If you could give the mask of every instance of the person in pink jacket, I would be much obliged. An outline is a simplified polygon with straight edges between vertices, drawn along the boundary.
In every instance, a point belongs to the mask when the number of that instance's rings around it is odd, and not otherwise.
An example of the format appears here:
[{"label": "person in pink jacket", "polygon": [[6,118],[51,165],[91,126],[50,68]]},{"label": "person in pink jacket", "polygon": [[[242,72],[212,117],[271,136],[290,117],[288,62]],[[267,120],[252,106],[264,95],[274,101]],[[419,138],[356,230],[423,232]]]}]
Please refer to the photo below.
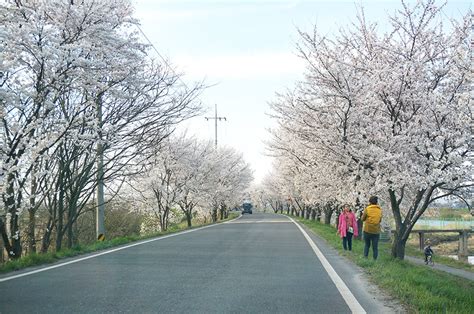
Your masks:
[{"label": "person in pink jacket", "polygon": [[338,224],[338,232],[340,236],[343,240],[343,246],[344,250],[352,250],[352,236],[358,237],[358,232],[357,221],[355,215],[351,210],[349,205],[343,205],[343,212],[340,214]]}]

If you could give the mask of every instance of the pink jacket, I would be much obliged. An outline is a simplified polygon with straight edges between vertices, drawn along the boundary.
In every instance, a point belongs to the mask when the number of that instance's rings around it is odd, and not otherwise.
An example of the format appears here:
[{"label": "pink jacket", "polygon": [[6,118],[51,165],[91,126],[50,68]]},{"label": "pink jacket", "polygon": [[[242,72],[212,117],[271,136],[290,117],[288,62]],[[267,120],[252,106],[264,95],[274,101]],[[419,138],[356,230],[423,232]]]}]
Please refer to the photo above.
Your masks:
[{"label": "pink jacket", "polygon": [[[345,237],[346,236],[347,228],[346,220],[344,218],[344,213],[339,214],[338,233],[339,233],[341,238]],[[354,236],[358,236],[358,230],[357,221],[354,213],[353,212],[349,212],[349,216],[352,221],[353,233]]]}]

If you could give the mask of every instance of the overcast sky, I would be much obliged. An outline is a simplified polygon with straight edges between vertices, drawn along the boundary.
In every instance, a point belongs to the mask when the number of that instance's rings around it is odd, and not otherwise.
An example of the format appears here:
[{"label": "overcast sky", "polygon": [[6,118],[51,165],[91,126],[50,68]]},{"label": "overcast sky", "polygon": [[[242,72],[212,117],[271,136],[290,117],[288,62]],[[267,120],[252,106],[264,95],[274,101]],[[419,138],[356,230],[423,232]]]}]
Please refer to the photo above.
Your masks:
[{"label": "overcast sky", "polygon": [[[203,92],[201,100],[208,109],[206,116],[214,116],[214,104],[218,105],[218,115],[227,117],[227,121],[218,123],[218,144],[233,146],[243,153],[245,158],[252,166],[257,183],[271,169],[271,159],[265,156],[264,140],[269,138],[267,129],[273,125],[271,119],[266,115],[269,111],[268,103],[275,99],[275,93],[293,87],[296,81],[302,78],[304,66],[296,54],[297,28],[309,31],[316,25],[324,33],[329,35],[355,20],[357,6],[363,4],[367,20],[379,22],[381,30],[386,24],[386,15],[400,7],[400,2],[384,0],[370,1],[258,1],[150,0],[134,0],[136,16],[140,20],[142,30],[160,53],[184,74],[183,79],[189,86],[194,81],[205,80],[208,85],[217,84]],[[214,122],[206,121],[203,116],[194,119],[185,125],[189,133],[204,139],[214,140]],[[450,1],[444,11],[446,16],[458,16],[470,8],[470,1]]]}]

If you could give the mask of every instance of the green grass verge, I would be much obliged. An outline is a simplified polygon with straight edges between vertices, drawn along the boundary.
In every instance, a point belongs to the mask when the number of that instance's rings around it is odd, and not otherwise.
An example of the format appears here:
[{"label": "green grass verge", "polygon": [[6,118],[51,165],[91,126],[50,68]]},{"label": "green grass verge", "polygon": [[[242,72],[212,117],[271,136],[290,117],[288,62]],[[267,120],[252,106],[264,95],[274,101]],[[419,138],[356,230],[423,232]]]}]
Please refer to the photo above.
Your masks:
[{"label": "green grass verge", "polygon": [[442,272],[429,267],[416,265],[408,262],[394,259],[390,256],[390,243],[379,243],[379,257],[377,261],[363,258],[363,241],[353,240],[353,252],[345,252],[342,247],[342,241],[336,233],[336,229],[332,226],[327,225],[314,221],[305,220],[301,218],[297,220],[304,224],[338,250],[342,254],[364,269],[370,280],[383,288],[406,305],[410,312],[423,313],[471,313],[474,308],[474,285],[472,281]]},{"label": "green grass verge", "polygon": [[[164,232],[160,232],[143,236],[135,235],[120,237],[104,241],[82,246],[78,245],[70,249],[66,249],[56,252],[50,252],[42,254],[32,254],[19,258],[21,259],[9,261],[0,266],[0,273],[5,273],[26,268],[29,267],[56,262],[61,259],[102,250],[133,242],[150,238],[157,237],[168,234],[174,233],[188,229],[186,221],[178,224],[173,224],[169,226],[168,230]],[[228,218],[217,222],[218,223],[233,219],[238,217],[239,213],[230,213]],[[197,224],[192,226],[191,228],[195,228],[213,224],[211,223],[207,223],[205,224]]]}]

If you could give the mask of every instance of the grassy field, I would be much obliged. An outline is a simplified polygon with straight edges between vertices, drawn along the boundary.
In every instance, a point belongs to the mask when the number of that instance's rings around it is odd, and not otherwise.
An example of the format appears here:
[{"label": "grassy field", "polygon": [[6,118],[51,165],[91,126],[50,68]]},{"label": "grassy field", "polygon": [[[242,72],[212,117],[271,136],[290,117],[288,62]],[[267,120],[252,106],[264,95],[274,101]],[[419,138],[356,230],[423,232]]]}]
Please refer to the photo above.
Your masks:
[{"label": "grassy field", "polygon": [[342,242],[333,226],[326,225],[313,221],[299,219],[300,222],[306,225],[317,234],[325,239],[343,255],[353,261],[365,271],[371,281],[381,287],[406,305],[410,312],[419,313],[472,313],[474,308],[474,282],[435,270],[429,267],[415,265],[409,262],[392,259],[390,255],[390,248],[389,243],[379,243],[379,259],[375,261],[363,258],[363,242],[358,240],[353,241],[353,252],[345,252],[342,248]]},{"label": "grassy field", "polygon": [[470,218],[471,216],[469,210],[466,208],[440,208],[439,211],[439,218],[442,219],[448,218],[446,219],[455,218],[455,219]]},{"label": "grassy field", "polygon": [[[51,252],[43,254],[32,254],[23,257],[17,260],[10,261],[0,266],[0,273],[4,273],[22,269],[29,267],[56,262],[61,259],[102,250],[133,242],[146,239],[157,237],[168,234],[174,233],[188,229],[186,222],[183,222],[178,224],[172,224],[166,232],[160,232],[144,236],[133,235],[125,237],[120,237],[101,242],[96,242],[92,244],[83,246],[79,245],[70,249],[66,249],[56,252]],[[236,218],[240,214],[236,213],[230,213],[228,218],[218,222],[218,223]],[[198,224],[191,227],[194,228],[201,227],[208,224]]]}]

